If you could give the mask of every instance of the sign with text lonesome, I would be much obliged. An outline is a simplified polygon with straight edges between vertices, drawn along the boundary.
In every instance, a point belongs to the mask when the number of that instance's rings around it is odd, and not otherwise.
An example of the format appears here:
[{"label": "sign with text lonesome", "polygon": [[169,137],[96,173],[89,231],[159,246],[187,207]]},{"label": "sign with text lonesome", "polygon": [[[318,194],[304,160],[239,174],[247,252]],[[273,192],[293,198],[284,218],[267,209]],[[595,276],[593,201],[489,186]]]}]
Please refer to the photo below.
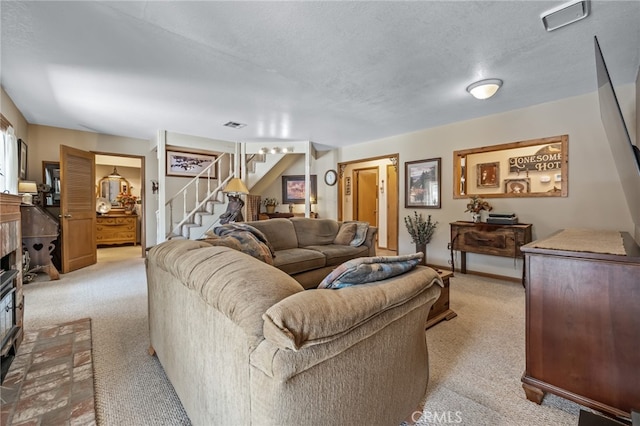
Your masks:
[{"label": "sign with text lonesome", "polygon": [[544,148],[532,155],[513,157],[509,157],[509,172],[534,171],[543,171],[560,169],[562,165],[562,154],[560,146],[554,144]]}]

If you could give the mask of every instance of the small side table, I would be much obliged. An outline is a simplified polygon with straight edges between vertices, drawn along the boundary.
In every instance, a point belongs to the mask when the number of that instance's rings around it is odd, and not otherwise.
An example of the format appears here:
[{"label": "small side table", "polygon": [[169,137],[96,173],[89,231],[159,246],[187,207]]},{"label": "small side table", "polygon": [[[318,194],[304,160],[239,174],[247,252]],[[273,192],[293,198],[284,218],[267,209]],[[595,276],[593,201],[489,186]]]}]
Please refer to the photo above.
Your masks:
[{"label": "small side table", "polygon": [[450,291],[450,279],[453,275],[453,272],[447,271],[437,270],[444,284],[440,295],[436,302],[431,307],[425,327],[427,329],[444,320],[449,320],[457,316],[457,313],[450,309],[450,303],[449,299]]}]

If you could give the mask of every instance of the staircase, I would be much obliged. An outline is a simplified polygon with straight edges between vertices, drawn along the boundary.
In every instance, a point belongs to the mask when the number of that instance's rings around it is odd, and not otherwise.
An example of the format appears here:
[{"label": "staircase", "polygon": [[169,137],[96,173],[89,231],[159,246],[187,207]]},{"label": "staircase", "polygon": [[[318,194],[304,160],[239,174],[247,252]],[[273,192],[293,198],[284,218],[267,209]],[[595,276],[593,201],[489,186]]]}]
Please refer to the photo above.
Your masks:
[{"label": "staircase", "polygon": [[[232,158],[230,154],[224,152],[211,164],[191,180],[171,198],[165,204],[170,231],[166,234],[166,239],[195,239],[199,238],[218,221],[220,215],[226,210],[226,200],[222,191],[230,179],[235,175],[231,172],[224,172],[221,167],[222,161],[226,157]],[[216,188],[212,187],[212,182],[218,182]],[[206,185],[206,191],[202,190],[201,185]],[[216,180],[212,176],[217,176]]]},{"label": "staircase", "polygon": [[[166,235],[166,239],[199,239],[209,230],[219,224],[221,214],[226,211],[228,203],[226,195],[222,192],[229,180],[236,176],[235,172],[227,171],[225,175],[220,166],[222,159],[229,155],[230,164],[233,164],[233,156],[228,153],[223,153],[210,165],[190,181],[170,199],[166,202],[167,216],[171,229]],[[287,155],[266,155],[255,154],[247,157],[246,164],[247,175],[246,182],[247,186],[250,190],[259,182],[268,175],[271,170],[278,170],[291,162],[291,158],[287,161],[282,161]],[[213,175],[218,176],[218,185],[214,188],[210,187]],[[207,185],[206,193],[202,195],[201,184]],[[279,167],[275,167],[279,163],[283,164]]]}]

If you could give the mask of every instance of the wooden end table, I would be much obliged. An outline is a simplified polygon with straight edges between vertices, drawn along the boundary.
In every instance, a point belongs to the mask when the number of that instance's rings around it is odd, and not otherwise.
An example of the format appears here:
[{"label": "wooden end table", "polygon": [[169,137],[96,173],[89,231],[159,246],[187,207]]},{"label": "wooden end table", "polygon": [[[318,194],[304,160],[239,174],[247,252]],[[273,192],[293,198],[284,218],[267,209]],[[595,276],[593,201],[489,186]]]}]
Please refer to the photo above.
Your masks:
[{"label": "wooden end table", "polygon": [[457,316],[457,313],[450,309],[450,303],[449,299],[450,291],[450,279],[453,275],[453,272],[449,271],[437,270],[444,284],[439,297],[431,307],[425,327],[427,329],[444,320],[449,320]]}]

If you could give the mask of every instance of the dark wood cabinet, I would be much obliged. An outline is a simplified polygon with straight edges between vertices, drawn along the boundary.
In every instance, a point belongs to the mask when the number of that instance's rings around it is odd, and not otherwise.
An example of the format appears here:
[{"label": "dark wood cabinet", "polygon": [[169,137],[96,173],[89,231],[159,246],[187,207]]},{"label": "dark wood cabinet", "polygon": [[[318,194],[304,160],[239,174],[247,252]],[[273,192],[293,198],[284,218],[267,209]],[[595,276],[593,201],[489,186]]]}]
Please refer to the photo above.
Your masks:
[{"label": "dark wood cabinet", "polygon": [[453,275],[453,273],[449,271],[437,271],[443,282],[444,286],[441,290],[441,294],[434,304],[431,307],[425,327],[427,329],[444,320],[450,320],[458,315],[450,308],[450,279]]},{"label": "dark wood cabinet", "polygon": [[461,260],[460,271],[466,274],[466,252],[490,255],[516,258],[523,257],[519,247],[532,241],[532,224],[501,225],[460,221],[450,223],[451,231],[451,251],[456,250],[461,252]]},{"label": "dark wood cabinet", "polygon": [[621,233],[625,255],[618,255],[559,249],[542,248],[535,242],[521,248],[525,255],[526,279],[526,368],[522,377],[523,387],[528,399],[540,404],[545,393],[549,392],[610,415],[629,418],[631,410],[640,408],[640,249],[628,233]]}]

